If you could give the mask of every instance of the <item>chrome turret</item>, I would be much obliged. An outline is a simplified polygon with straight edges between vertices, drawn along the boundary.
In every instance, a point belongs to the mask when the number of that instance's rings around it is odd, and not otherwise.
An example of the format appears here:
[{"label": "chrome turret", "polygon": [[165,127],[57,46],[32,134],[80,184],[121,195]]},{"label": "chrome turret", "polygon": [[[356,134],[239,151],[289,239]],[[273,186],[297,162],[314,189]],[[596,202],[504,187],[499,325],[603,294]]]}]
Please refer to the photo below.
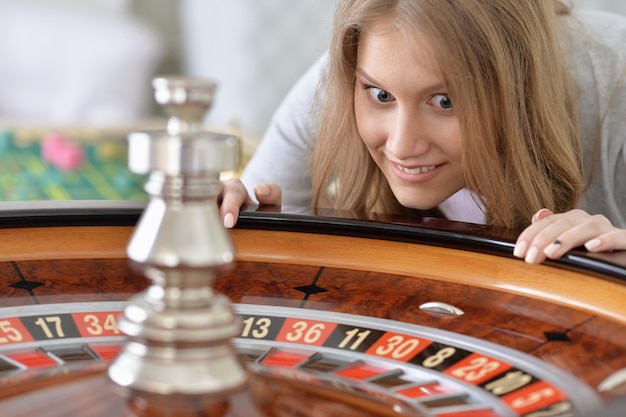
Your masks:
[{"label": "chrome turret", "polygon": [[234,251],[228,234],[220,221],[217,199],[220,192],[219,173],[236,169],[238,162],[238,140],[235,136],[206,131],[202,119],[213,103],[215,84],[200,80],[181,77],[162,78],[153,80],[156,100],[169,117],[166,131],[135,132],[129,135],[129,167],[134,173],[150,175],[144,188],[151,197],[127,247],[129,260],[153,282],[147,290],[131,299],[120,320],[119,329],[128,336],[126,346],[109,368],[109,376],[118,386],[153,394],[203,394],[222,393],[242,387],[247,378],[247,372],[229,341],[239,334],[239,324],[228,299],[215,293],[212,287],[217,276],[233,267]]}]

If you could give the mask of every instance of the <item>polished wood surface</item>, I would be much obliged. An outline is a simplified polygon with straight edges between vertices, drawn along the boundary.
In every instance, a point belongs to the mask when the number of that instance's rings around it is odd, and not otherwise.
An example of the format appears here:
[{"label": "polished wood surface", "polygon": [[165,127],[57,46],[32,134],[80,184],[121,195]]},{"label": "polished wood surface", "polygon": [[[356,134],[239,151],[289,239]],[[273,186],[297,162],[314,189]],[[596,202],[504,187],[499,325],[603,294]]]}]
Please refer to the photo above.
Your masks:
[{"label": "polished wood surface", "polygon": [[[602,279],[595,276],[547,265],[528,265],[520,260],[468,251],[402,242],[343,236],[266,230],[234,229],[231,234],[239,261],[251,261],[334,267],[423,277],[446,282],[456,283],[508,292],[548,301],[614,320],[626,325],[626,285],[618,280],[608,278]],[[125,249],[133,228],[122,226],[58,227],[0,229],[0,261],[112,258],[126,258]]]}]

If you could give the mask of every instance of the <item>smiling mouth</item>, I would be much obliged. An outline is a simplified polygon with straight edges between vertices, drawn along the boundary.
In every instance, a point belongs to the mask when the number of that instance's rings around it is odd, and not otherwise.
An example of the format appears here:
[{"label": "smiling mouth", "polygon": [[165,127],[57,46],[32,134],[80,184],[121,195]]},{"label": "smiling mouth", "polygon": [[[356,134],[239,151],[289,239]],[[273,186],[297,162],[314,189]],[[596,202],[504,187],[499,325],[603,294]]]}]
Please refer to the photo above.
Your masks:
[{"label": "smiling mouth", "polygon": [[426,173],[434,170],[437,166],[432,166],[413,168],[408,168],[398,165],[395,166],[401,171],[407,174],[414,175]]}]

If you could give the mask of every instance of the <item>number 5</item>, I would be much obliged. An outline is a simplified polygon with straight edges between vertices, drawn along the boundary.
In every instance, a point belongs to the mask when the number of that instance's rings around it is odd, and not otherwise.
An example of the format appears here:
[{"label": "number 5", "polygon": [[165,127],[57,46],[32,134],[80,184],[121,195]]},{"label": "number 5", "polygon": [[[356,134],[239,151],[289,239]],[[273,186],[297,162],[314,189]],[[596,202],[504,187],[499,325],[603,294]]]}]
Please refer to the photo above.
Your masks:
[{"label": "number 5", "polygon": [[11,326],[10,320],[2,320],[0,323],[0,331],[7,337],[0,337],[0,344],[3,344],[11,342],[19,342],[23,340],[23,336],[18,330]]}]

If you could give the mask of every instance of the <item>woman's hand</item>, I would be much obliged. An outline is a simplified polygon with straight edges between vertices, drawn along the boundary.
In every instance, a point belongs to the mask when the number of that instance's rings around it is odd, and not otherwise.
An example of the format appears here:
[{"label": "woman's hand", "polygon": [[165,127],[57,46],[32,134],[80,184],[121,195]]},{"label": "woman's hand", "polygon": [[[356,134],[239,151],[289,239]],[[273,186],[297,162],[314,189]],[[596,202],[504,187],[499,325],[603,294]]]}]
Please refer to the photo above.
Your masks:
[{"label": "woman's hand", "polygon": [[[237,222],[242,205],[247,204],[252,204],[253,202],[242,182],[238,179],[231,179],[222,181],[223,188],[221,197],[220,214],[225,228],[232,228]],[[280,205],[282,196],[280,187],[275,184],[261,184],[254,187],[255,196],[259,203],[265,205]]]},{"label": "woman's hand", "polygon": [[601,215],[591,215],[581,210],[576,209],[564,213],[556,214],[547,209],[541,209],[532,217],[532,224],[523,231],[517,240],[514,251],[515,257],[524,258],[527,263],[536,264],[543,262],[546,258],[557,259],[573,248],[584,245],[589,252],[600,252],[616,250],[626,250],[626,230],[614,227],[607,218]]}]

